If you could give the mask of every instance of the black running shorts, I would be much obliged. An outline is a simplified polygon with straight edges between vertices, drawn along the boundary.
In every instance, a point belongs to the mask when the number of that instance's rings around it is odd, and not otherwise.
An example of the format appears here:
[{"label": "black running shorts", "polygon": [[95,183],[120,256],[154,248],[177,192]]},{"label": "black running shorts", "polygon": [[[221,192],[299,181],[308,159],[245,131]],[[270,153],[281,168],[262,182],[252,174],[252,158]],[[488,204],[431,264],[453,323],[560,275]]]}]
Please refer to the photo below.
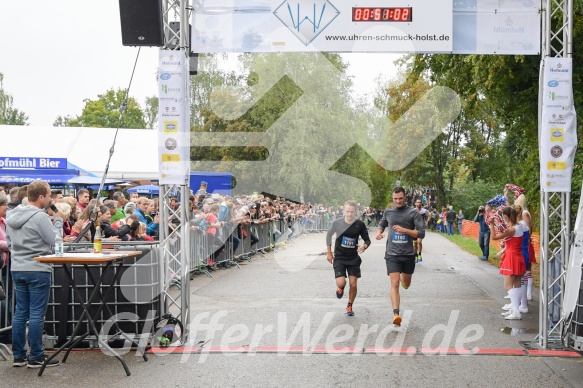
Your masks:
[{"label": "black running shorts", "polygon": [[333,266],[335,275],[335,278],[343,277],[346,278],[348,273],[348,276],[355,276],[360,279],[361,273],[360,266],[362,262],[359,256],[358,258],[349,261],[335,258],[333,262]]},{"label": "black running shorts", "polygon": [[415,267],[415,255],[409,255],[405,256],[385,256],[387,270],[387,274],[393,273],[395,272],[409,274],[413,274]]}]

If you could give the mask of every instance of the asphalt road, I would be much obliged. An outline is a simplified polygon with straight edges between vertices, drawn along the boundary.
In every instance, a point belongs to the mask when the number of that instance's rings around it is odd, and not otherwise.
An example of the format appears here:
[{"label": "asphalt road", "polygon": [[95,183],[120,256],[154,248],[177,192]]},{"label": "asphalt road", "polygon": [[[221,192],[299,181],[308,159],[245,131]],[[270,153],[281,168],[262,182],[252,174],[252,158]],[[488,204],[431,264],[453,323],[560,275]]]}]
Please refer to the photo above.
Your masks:
[{"label": "asphalt road", "polygon": [[[33,369],[13,368],[9,362],[0,362],[1,386],[98,386],[120,387],[147,386],[176,387],[180,386],[294,387],[407,385],[441,387],[532,386],[583,387],[583,358],[537,357],[527,355],[521,341],[533,343],[538,330],[538,294],[521,321],[504,321],[501,306],[505,303],[502,279],[496,268],[463,251],[438,234],[428,233],[424,242],[423,262],[417,266],[410,289],[401,291],[401,310],[404,321],[400,328],[393,327],[389,293],[389,284],[383,257],[385,240],[377,241],[362,255],[362,277],[359,281],[353,317],[345,315],[346,299],[337,300],[332,268],[326,260],[324,233],[304,235],[281,250],[253,260],[240,268],[214,272],[212,280],[200,275],[191,282],[192,329],[190,347],[203,346],[203,353],[183,351],[167,354],[151,354],[148,363],[130,352],[124,356],[133,374],[127,378],[118,361],[97,351],[74,352],[66,364],[46,370],[43,377],[38,377]],[[516,355],[475,354],[480,352]],[[258,353],[253,350],[268,351],[272,353]]]}]

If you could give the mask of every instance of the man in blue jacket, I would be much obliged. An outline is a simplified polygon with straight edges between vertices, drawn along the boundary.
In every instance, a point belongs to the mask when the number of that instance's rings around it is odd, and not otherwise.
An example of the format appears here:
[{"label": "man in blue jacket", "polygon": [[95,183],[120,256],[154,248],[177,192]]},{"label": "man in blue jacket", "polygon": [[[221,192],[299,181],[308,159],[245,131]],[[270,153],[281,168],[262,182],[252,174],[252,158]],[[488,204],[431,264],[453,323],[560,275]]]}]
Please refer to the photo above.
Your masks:
[{"label": "man in blue jacket", "polygon": [[148,222],[147,218],[145,216],[150,200],[145,197],[139,197],[137,201],[137,205],[136,209],[133,214],[137,215],[139,217],[140,221],[147,225],[146,232],[148,236],[154,236],[159,227],[159,215],[154,216],[153,221]]}]

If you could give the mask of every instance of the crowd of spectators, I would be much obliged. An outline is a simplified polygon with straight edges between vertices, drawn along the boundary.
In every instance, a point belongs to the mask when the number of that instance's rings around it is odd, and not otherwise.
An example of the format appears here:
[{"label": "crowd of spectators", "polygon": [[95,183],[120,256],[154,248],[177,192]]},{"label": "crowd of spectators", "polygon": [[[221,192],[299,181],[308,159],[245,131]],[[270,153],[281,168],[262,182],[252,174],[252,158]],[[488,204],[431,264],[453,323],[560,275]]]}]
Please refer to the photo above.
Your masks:
[{"label": "crowd of spectators", "polygon": [[434,207],[437,201],[437,197],[432,193],[436,190],[433,188],[419,186],[417,187],[411,187],[408,189],[406,189],[406,202],[407,206],[413,207],[416,200],[421,198],[424,207],[428,205]]}]

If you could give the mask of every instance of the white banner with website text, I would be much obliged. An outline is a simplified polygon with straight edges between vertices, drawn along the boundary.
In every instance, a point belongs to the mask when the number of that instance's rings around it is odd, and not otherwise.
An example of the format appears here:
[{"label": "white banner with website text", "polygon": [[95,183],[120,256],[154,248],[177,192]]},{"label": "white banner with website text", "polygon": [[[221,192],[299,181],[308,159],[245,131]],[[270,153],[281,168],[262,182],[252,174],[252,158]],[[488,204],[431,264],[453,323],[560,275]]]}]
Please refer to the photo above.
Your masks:
[{"label": "white banner with website text", "polygon": [[542,96],[541,121],[539,131],[539,140],[541,189],[546,192],[570,192],[575,153],[577,145],[576,116],[573,100],[572,79],[572,58],[545,58],[543,62]]},{"label": "white banner with website text", "polygon": [[158,143],[158,153],[160,177],[159,184],[168,184],[185,185],[188,179],[190,170],[190,120],[188,59],[183,51],[165,50],[160,50],[159,63],[159,78]]},{"label": "white banner with website text", "polygon": [[397,0],[357,0],[350,2],[343,0],[194,0],[191,43],[192,51],[200,53],[213,52],[348,52],[427,53],[536,55],[540,53],[541,2],[532,0],[465,0],[461,1],[441,0],[410,0],[405,3]]},{"label": "white banner with website text", "polygon": [[218,0],[212,1],[194,0],[193,5],[192,35],[191,44],[192,52],[382,52],[452,52],[452,0],[409,0],[405,2],[398,0],[357,0],[351,3],[344,0]]}]

